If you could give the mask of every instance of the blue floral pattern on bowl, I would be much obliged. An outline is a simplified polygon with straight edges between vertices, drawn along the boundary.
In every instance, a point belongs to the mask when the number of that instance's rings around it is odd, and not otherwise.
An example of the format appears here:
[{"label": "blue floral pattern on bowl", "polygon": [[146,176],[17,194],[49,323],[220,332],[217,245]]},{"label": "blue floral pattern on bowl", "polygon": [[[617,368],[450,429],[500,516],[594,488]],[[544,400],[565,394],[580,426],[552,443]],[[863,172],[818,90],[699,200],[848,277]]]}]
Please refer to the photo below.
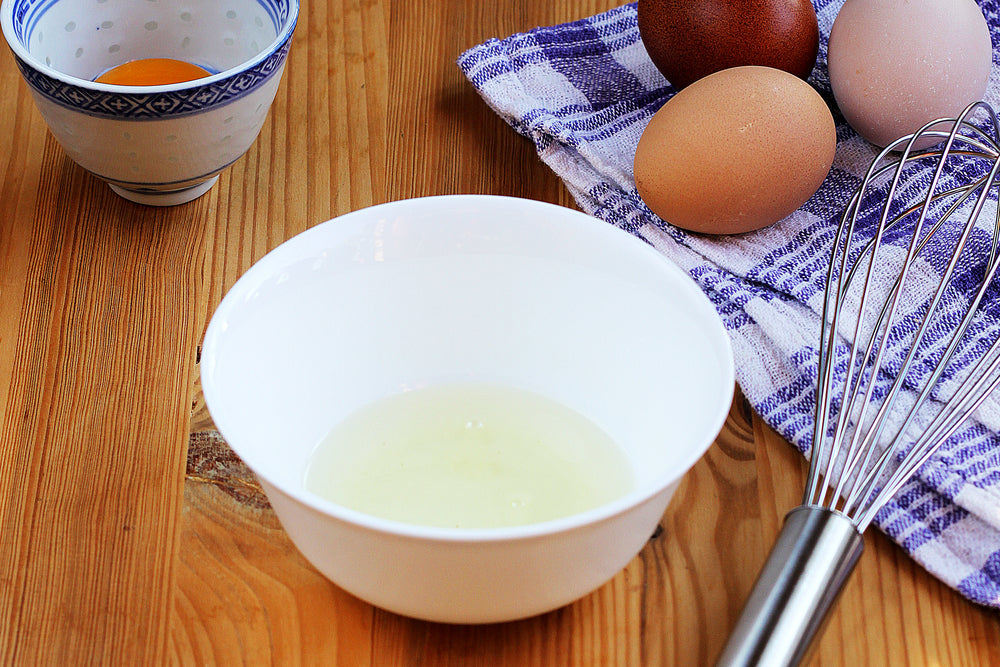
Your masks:
[{"label": "blue floral pattern on bowl", "polygon": [[38,93],[58,104],[93,116],[122,119],[152,120],[198,113],[237,100],[258,87],[279,70],[286,58],[291,42],[290,36],[281,47],[255,67],[207,84],[181,90],[139,94],[88,89],[54,78],[32,68],[21,59],[16,57],[17,64],[26,82]]}]

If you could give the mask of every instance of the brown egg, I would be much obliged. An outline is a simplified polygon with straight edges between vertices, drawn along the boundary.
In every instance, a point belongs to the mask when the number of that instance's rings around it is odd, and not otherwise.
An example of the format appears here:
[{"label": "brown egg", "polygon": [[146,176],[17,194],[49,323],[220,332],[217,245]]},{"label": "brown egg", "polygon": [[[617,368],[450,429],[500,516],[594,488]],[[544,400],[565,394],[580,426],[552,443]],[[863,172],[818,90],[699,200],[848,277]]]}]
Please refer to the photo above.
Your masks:
[{"label": "brown egg", "polygon": [[744,65],[759,65],[781,69],[804,79],[809,76],[816,62],[819,39],[816,12],[809,0],[638,0],[638,26],[642,40],[651,59],[663,75],[675,88],[680,89],[709,74],[727,68]]},{"label": "brown egg", "polygon": [[720,71],[699,80],[675,95],[652,117],[639,140],[634,162],[636,188],[649,209],[671,224],[690,231],[713,234],[731,234],[752,231],[774,223],[791,214],[815,193],[829,172],[836,148],[836,132],[832,114],[822,97],[805,81],[779,69],[745,66]]}]

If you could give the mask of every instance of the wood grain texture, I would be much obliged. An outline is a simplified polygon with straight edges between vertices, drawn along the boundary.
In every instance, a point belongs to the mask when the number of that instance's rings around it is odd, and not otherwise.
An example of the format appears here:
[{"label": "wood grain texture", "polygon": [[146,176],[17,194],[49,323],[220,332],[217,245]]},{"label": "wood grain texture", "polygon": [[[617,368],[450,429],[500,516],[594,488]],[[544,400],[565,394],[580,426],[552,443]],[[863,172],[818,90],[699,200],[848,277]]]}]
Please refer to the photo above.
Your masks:
[{"label": "wood grain texture", "polygon": [[[170,602],[182,478],[185,405],[157,400],[142,387],[158,386],[165,396],[179,397],[191,391],[191,369],[177,360],[194,358],[188,342],[198,334],[186,297],[194,277],[192,257],[198,254],[199,229],[177,235],[167,216],[104,197],[104,187],[69,164],[48,139],[44,149],[51,157],[40,175],[42,187],[33,213],[38,223],[21,256],[27,258],[22,306],[3,326],[16,328],[13,359],[0,444],[4,465],[0,519],[5,542],[1,571],[18,574],[3,590],[3,655],[10,659],[25,657],[59,660],[77,654],[94,661],[123,657],[146,658],[155,642],[95,646],[89,638],[112,629],[126,635],[153,632],[154,640],[165,641],[165,625],[157,622],[158,611]],[[104,613],[95,613],[91,600],[102,600]],[[47,184],[56,184],[55,192],[45,193]],[[102,215],[89,214],[98,206]]]},{"label": "wood grain texture", "polygon": [[[758,419],[738,396],[723,433],[682,485],[647,547],[606,586],[564,609],[515,623],[466,627],[417,622],[374,609],[325,581],[295,550],[268,508],[225,486],[252,484],[252,475],[225,458],[198,390],[198,349],[208,318],[227,289],[254,261],[289,237],[317,223],[362,206],[413,196],[472,191],[526,197],[572,206],[572,198],[525,140],[485,105],[454,65],[460,52],[486,39],[580,18],[617,5],[610,0],[477,2],[470,0],[381,1],[317,0],[304,5],[281,87],[259,139],[206,196],[188,205],[159,210],[129,204],[73,164],[49,135],[9,55],[0,59],[0,457],[0,664],[653,665],[711,665],[734,621],[788,509],[799,502],[805,473],[802,458]],[[869,664],[962,665],[1000,664],[1000,614],[972,605],[934,579],[881,535],[874,533],[813,660],[818,665]]]},{"label": "wood grain texture", "polygon": [[[806,472],[805,462],[789,445],[759,421],[738,393],[722,434],[682,483],[657,532],[633,561],[601,589],[571,605],[539,617],[511,623],[481,626],[451,626],[412,620],[369,607],[323,581],[292,546],[271,513],[235,500],[246,481],[189,482],[181,552],[180,587],[198,591],[205,581],[225,581],[220,590],[247,591],[236,606],[221,606],[205,592],[177,598],[174,651],[193,665],[204,656],[191,649],[199,637],[209,637],[218,663],[284,664],[282,659],[301,649],[299,664],[476,666],[481,665],[710,665],[718,655],[777,533],[784,513],[799,502]],[[986,665],[1000,659],[1000,619],[995,612],[972,605],[934,579],[881,534],[868,533],[865,552],[814,654],[812,664]],[[266,636],[268,642],[237,640],[231,627],[248,631],[247,614],[272,616],[278,611],[293,628],[258,627],[255,637]],[[304,639],[305,635],[329,638],[325,631],[369,652],[343,656],[343,646]],[[298,598],[314,596],[313,586],[327,590],[312,616],[297,611]],[[283,586],[294,591],[295,603],[268,598],[272,590]],[[195,423],[210,426],[204,415],[195,415]],[[221,456],[226,457],[224,443],[216,441]]]}]

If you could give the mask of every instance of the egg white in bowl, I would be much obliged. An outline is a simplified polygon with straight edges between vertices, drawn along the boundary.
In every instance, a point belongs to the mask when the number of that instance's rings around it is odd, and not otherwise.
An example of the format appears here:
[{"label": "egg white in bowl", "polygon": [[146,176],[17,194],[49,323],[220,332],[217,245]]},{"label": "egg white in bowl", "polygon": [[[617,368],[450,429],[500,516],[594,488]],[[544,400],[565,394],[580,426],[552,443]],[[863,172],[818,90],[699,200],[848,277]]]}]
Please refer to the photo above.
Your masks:
[{"label": "egg white in bowl", "polygon": [[[647,542],[682,477],[714,440],[728,413],[734,386],[732,356],[727,335],[713,307],[690,278],[644,242],[601,221],[568,208],[521,199],[470,195],[420,198],[363,209],[319,225],[282,244],[247,271],[222,301],[206,332],[201,361],[203,390],[212,418],[236,453],[256,472],[285,530],[307,559],[338,586],[381,608],[432,621],[478,623],[511,620],[558,608],[594,590],[616,574]],[[386,519],[333,502],[305,488],[305,471],[318,443],[338,424],[380,399],[419,389],[458,383],[490,384],[541,395],[580,414],[610,436],[624,454],[635,480],[628,491],[595,507],[558,518],[502,527],[454,528]]]}]

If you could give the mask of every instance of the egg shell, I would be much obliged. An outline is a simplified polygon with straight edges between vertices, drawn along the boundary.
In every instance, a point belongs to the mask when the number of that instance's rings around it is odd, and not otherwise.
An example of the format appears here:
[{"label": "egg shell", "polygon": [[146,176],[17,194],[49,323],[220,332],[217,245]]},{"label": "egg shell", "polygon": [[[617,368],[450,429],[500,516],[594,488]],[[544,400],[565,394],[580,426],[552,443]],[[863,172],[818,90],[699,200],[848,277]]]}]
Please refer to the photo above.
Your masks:
[{"label": "egg shell", "polygon": [[810,0],[729,0],[722,2],[715,0],[639,0],[637,4],[637,20],[641,38],[650,58],[664,76],[678,90],[711,73],[736,66],[757,65],[781,69],[806,79],[815,67],[818,52],[819,34],[816,12]]},{"label": "egg shell", "polygon": [[847,0],[836,17],[829,37],[828,61],[831,86],[837,105],[852,128],[873,144],[884,146],[936,119],[957,117],[968,104],[981,99],[986,89],[992,64],[992,47],[988,25],[979,6],[972,0]]},{"label": "egg shell", "polygon": [[830,170],[836,147],[836,132],[832,115],[824,99],[804,80],[775,68],[744,66],[720,71],[701,79],[676,94],[655,113],[641,136],[633,163],[637,190],[650,210],[669,223],[696,233],[731,234],[755,230],[772,224],[791,214],[816,192]]}]

